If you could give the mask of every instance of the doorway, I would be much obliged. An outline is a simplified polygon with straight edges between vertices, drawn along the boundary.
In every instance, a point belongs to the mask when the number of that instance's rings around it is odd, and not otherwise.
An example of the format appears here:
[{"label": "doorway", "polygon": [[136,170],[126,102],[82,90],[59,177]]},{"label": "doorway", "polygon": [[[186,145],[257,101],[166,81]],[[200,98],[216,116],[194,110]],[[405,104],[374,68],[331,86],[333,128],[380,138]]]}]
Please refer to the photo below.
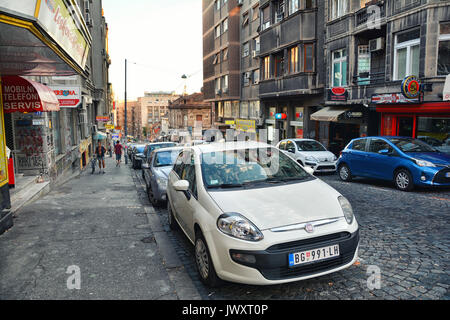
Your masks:
[{"label": "doorway", "polygon": [[412,117],[398,117],[397,122],[397,134],[398,136],[407,137],[413,137],[414,133],[414,118]]}]

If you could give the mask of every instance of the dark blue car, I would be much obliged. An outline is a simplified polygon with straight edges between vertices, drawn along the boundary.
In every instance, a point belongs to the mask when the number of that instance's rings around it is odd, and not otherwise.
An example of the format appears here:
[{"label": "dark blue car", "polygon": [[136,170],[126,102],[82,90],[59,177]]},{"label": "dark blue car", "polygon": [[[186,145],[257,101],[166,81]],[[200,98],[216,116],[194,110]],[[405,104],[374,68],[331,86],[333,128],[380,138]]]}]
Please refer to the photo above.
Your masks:
[{"label": "dark blue car", "polygon": [[342,152],[337,164],[337,170],[338,174],[343,181],[351,181],[353,177],[357,176],[392,181],[398,189],[405,191],[410,191],[416,186],[450,186],[450,155],[441,152],[431,146],[420,140],[407,137],[366,137],[352,140]]}]

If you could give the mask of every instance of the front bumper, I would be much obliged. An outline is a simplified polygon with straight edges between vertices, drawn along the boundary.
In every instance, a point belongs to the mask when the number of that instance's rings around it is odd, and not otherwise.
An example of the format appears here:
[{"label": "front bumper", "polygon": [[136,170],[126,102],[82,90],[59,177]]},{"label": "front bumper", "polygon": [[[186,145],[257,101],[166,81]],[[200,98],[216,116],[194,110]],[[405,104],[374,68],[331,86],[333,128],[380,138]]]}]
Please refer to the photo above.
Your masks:
[{"label": "front bumper", "polygon": [[414,184],[421,186],[450,186],[450,167],[420,167],[414,175]]},{"label": "front bumper", "polygon": [[[274,281],[308,277],[326,272],[329,272],[347,265],[353,261],[359,244],[359,230],[353,233],[345,232],[341,232],[324,236],[285,243],[272,246],[263,251],[230,250],[229,254],[232,260],[237,263],[258,270],[265,279]],[[338,257],[303,265],[296,267],[289,267],[289,254],[334,245],[339,244],[340,250],[340,254]],[[233,254],[250,255],[255,257],[255,263],[243,262],[233,258]]]},{"label": "front bumper", "polygon": [[316,172],[322,172],[326,173],[331,172],[336,172],[337,167],[336,163],[338,162],[320,162],[318,163],[306,161],[305,164],[306,165],[311,167]]}]

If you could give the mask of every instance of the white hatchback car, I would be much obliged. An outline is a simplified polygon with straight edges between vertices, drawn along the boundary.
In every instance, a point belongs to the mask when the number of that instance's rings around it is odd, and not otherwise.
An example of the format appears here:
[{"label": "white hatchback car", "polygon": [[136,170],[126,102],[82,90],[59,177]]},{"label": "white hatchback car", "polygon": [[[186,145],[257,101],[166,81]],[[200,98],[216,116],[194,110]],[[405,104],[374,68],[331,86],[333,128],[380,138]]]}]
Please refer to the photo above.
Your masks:
[{"label": "white hatchback car", "polygon": [[338,271],[348,267],[356,261],[359,242],[359,229],[349,201],[327,184],[309,174],[294,160],[270,145],[257,142],[226,142],[187,147],[180,153],[170,174],[167,191],[168,201],[168,215],[171,228],[180,227],[195,247],[195,258],[198,271],[203,282],[212,287],[220,283],[220,279],[233,282],[258,285],[269,285],[307,279]]},{"label": "white hatchback car", "polygon": [[316,172],[322,172],[327,173],[336,172],[336,167],[337,157],[325,148],[322,144],[315,140],[311,139],[288,139],[280,141],[277,145],[277,147],[292,157],[302,165],[311,167]]}]

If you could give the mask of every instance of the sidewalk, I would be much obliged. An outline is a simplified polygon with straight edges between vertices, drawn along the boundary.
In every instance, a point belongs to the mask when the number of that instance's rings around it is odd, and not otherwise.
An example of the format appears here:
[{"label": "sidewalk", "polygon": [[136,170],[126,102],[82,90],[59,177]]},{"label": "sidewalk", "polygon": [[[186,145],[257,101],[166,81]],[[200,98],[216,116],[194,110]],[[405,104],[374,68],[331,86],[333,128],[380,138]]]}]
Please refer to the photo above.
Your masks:
[{"label": "sidewalk", "polygon": [[[106,174],[98,174],[98,167],[95,174],[91,175],[89,170],[41,199],[22,208],[11,230],[0,237],[0,299],[179,299],[175,287],[168,274],[146,214],[148,210],[141,205],[129,167],[123,164],[120,168],[116,167],[114,158],[106,157]],[[80,289],[68,289],[68,282],[76,287],[78,267],[80,272]]]}]

